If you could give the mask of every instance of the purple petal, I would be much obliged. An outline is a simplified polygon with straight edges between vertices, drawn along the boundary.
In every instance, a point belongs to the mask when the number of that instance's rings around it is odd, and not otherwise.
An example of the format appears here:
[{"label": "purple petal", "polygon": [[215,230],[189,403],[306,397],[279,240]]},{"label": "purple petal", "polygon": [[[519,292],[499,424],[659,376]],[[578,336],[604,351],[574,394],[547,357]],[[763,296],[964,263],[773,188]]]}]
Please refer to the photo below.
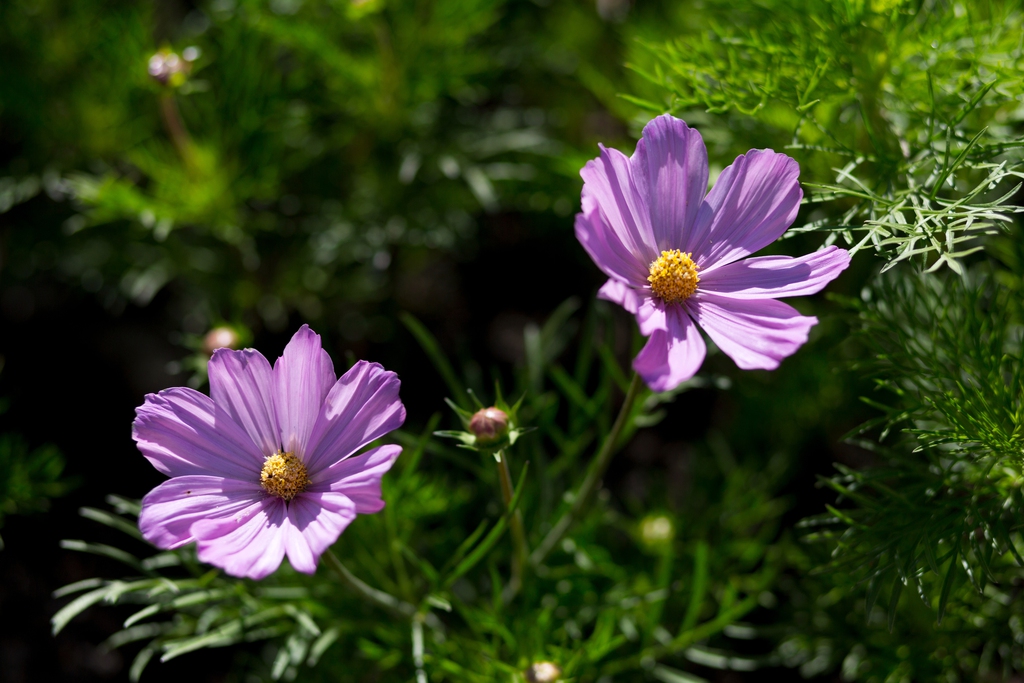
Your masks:
[{"label": "purple petal", "polygon": [[647,295],[642,301],[636,313],[636,318],[639,329],[644,336],[650,336],[654,331],[658,330],[667,331],[669,327],[667,311],[667,307],[662,300]]},{"label": "purple petal", "polygon": [[743,299],[763,299],[814,294],[839,275],[850,264],[850,253],[833,245],[822,250],[797,258],[786,256],[769,256],[744,259],[712,269],[701,275],[700,286],[701,290]]},{"label": "purple petal", "polygon": [[152,490],[144,497],[139,518],[139,527],[144,537],[159,548],[166,549],[177,548],[195,540],[191,530],[192,524],[200,520],[229,518],[263,497],[263,492],[259,484],[214,476],[191,475],[175,477],[164,482]]},{"label": "purple petal", "polygon": [[295,334],[275,364],[273,371],[276,388],[274,393],[276,414],[280,430],[280,440],[283,450],[297,454],[301,458],[305,458],[307,442],[312,431],[315,421],[336,378],[330,356],[322,349],[321,338],[305,324]]},{"label": "purple petal", "polygon": [[355,511],[361,514],[370,514],[378,512],[384,507],[384,502],[381,498],[381,481],[384,474],[390,469],[402,450],[398,445],[386,445],[371,450],[358,456],[345,459],[320,472],[312,478],[312,483],[306,491],[313,492],[336,492],[344,494],[355,503]]},{"label": "purple petal", "polygon": [[625,247],[600,211],[595,209],[587,213],[577,213],[575,220],[575,233],[578,240],[598,267],[611,278],[636,287],[643,287],[649,274],[649,260],[638,258]]},{"label": "purple petal", "polygon": [[634,360],[633,367],[653,391],[668,391],[694,376],[699,369],[706,355],[706,346],[697,327],[680,305],[674,305],[667,308],[666,315],[669,330],[655,330],[645,346]]},{"label": "purple petal", "polygon": [[589,215],[596,211],[604,218],[604,222],[614,233],[619,243],[640,263],[648,264],[658,257],[657,245],[652,228],[650,213],[647,203],[648,190],[646,173],[633,173],[633,162],[619,151],[599,145],[601,156],[588,162],[580,172],[584,182],[581,199],[583,213]]},{"label": "purple petal", "polygon": [[399,427],[405,421],[406,411],[399,398],[400,381],[395,373],[384,370],[379,364],[359,361],[336,382],[329,393],[314,426],[309,442],[311,453],[307,460],[307,467],[311,477],[321,470],[349,456],[368,443]]},{"label": "purple petal", "polygon": [[755,252],[779,238],[796,218],[802,194],[798,181],[799,167],[796,161],[785,155],[769,150],[752,150],[739,158],[722,172],[703,204],[692,233],[687,236],[684,252],[692,252],[697,263],[703,269],[731,262]]},{"label": "purple petal", "polygon": [[220,567],[231,576],[262,579],[277,569],[284,556],[284,543],[287,520],[285,503],[280,497],[272,496],[259,500],[231,517],[223,519],[206,519],[195,522],[192,527],[192,532],[197,540],[198,556],[201,561]]},{"label": "purple petal", "polygon": [[659,251],[680,248],[694,225],[708,186],[708,164],[706,148],[700,135],[696,130],[689,128],[685,122],[669,115],[661,115],[646,124],[632,160],[634,177],[645,174],[647,181],[647,202],[650,212],[652,229]]},{"label": "purple petal", "polygon": [[599,290],[597,296],[602,299],[607,300],[620,305],[631,314],[636,314],[639,307],[643,299],[643,292],[621,282],[611,277]]},{"label": "purple petal", "polygon": [[698,323],[725,354],[734,360],[740,369],[775,369],[783,358],[788,357],[807,341],[809,329],[818,322],[817,318],[803,316],[788,304],[772,299],[740,299],[714,294],[703,294],[693,300],[690,307]]},{"label": "purple petal", "polygon": [[245,432],[223,412],[218,412],[211,398],[192,389],[182,387],[169,389],[146,396],[144,404],[136,409],[136,418],[133,424],[133,436],[141,452],[160,473],[173,477],[194,474],[214,474],[241,480],[257,480],[264,458]]},{"label": "purple petal", "polygon": [[223,410],[238,424],[242,427],[266,457],[280,450],[281,445],[274,401],[274,383],[273,370],[264,356],[254,349],[234,350],[222,348],[215,351],[208,365],[211,395],[218,410]]},{"label": "purple petal", "polygon": [[291,501],[288,506],[289,529],[286,538],[285,545],[290,563],[298,571],[309,574],[314,574],[320,556],[333,544],[356,516],[356,505],[342,493],[313,493],[306,491]]}]

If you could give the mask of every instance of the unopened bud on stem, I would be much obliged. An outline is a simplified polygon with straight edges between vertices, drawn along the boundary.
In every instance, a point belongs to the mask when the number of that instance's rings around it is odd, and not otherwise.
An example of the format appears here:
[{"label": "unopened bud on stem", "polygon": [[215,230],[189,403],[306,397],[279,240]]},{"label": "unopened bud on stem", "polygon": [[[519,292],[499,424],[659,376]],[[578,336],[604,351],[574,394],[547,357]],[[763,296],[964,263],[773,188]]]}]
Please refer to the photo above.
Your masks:
[{"label": "unopened bud on stem", "polygon": [[219,348],[227,348],[236,349],[241,341],[237,332],[231,328],[226,326],[220,326],[212,329],[207,333],[203,339],[203,348],[206,353],[210,355]]},{"label": "unopened bud on stem", "polygon": [[483,444],[493,443],[503,438],[508,431],[508,415],[503,411],[493,406],[477,411],[471,418],[469,424],[469,430],[476,438],[478,443]]},{"label": "unopened bud on stem", "polygon": [[561,668],[551,662],[543,661],[532,664],[524,673],[526,678],[529,683],[554,683],[560,679],[562,673]]},{"label": "unopened bud on stem", "polygon": [[162,49],[150,57],[147,69],[150,77],[162,85],[180,86],[185,80],[192,67],[192,62],[199,57],[199,48],[191,47],[185,49],[182,55],[166,49]]}]

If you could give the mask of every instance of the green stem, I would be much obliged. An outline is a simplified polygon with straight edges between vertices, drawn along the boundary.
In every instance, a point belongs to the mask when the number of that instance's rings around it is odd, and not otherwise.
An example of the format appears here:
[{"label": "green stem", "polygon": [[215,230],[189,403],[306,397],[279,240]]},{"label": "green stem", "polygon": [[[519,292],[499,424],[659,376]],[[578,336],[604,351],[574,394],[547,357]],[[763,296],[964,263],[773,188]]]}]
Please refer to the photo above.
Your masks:
[{"label": "green stem", "polygon": [[[505,598],[507,603],[516,594],[521,586],[523,568],[529,555],[528,545],[523,524],[521,512],[517,508],[510,519],[510,525],[514,543],[514,551],[512,565],[512,575]],[[514,492],[510,470],[504,451],[499,451],[496,455],[500,486],[503,500],[507,509],[511,507]]]},{"label": "green stem", "polygon": [[598,486],[614,455],[619,438],[642,386],[642,379],[635,372],[622,405],[611,430],[602,445],[600,450],[588,469],[586,476],[577,493],[570,508],[547,534],[540,545],[536,548],[530,557],[531,564],[535,566],[540,565],[565,534],[583,510]]},{"label": "green stem", "polygon": [[407,599],[411,598],[413,594],[412,587],[405,564],[400,552],[398,538],[394,516],[394,506],[387,506],[384,511],[384,519],[387,532],[389,549],[392,562],[397,576],[401,594]]},{"label": "green stem", "polygon": [[173,95],[169,91],[161,94],[159,101],[161,116],[168,134],[177,152],[187,167],[192,168],[195,164],[194,152],[191,138],[181,116]]},{"label": "green stem", "polygon": [[323,556],[333,571],[348,585],[367,600],[399,616],[406,618],[410,617],[417,612],[414,606],[387,593],[369,586],[350,572],[331,550],[327,550]]}]

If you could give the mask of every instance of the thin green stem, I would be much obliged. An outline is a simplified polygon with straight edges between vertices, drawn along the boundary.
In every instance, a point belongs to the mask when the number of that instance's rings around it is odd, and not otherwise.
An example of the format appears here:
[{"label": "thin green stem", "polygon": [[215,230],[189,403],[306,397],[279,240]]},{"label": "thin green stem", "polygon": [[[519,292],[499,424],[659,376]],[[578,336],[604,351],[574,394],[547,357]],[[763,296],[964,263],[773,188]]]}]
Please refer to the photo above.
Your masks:
[{"label": "thin green stem", "polygon": [[[516,594],[521,586],[523,569],[529,556],[529,550],[520,510],[516,508],[510,520],[510,524],[514,545],[512,572],[510,583],[504,596],[507,603]],[[505,452],[500,450],[496,455],[500,486],[503,500],[507,509],[511,507],[514,491],[510,470]]]},{"label": "thin green stem", "polygon": [[384,518],[390,555],[398,580],[402,595],[407,599],[412,597],[412,586],[400,551],[393,506],[387,506],[384,511]]},{"label": "thin green stem", "polygon": [[616,451],[617,442],[631,412],[635,401],[640,392],[642,380],[635,372],[622,405],[614,423],[600,450],[588,469],[585,479],[578,490],[569,509],[548,533],[530,557],[531,564],[535,566],[540,565],[565,534],[584,509],[600,482]]},{"label": "thin green stem", "polygon": [[195,164],[195,159],[192,141],[178,109],[174,96],[171,92],[162,93],[159,100],[161,116],[168,134],[177,152],[187,167],[192,168]]},{"label": "thin green stem", "polygon": [[352,574],[330,549],[323,556],[333,571],[349,586],[367,600],[405,619],[412,616],[417,612],[414,606],[381,590],[371,587]]}]

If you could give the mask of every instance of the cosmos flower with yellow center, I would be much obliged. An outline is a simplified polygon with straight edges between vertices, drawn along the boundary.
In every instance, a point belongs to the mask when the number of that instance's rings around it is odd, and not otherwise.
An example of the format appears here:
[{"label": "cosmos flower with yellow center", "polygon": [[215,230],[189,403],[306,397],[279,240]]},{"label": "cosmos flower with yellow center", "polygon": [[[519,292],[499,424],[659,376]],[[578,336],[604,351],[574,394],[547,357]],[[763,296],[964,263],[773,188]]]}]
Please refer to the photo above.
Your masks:
[{"label": "cosmos flower with yellow center", "polygon": [[319,558],[358,514],[376,513],[384,507],[380,482],[402,450],[399,446],[384,445],[355,456],[361,448],[400,426],[405,418],[397,376],[376,364],[360,361],[338,379],[329,356],[321,347],[320,337],[305,325],[295,334],[274,367],[256,350],[216,349],[209,363],[210,397],[183,386],[148,395],[138,410],[132,433],[142,454],[161,472],[171,477],[144,497],[138,525],[146,539],[166,550],[197,542],[199,559],[222,568],[230,575],[260,579],[276,570],[286,555],[296,571],[313,574]]},{"label": "cosmos flower with yellow center", "polygon": [[650,338],[632,365],[652,390],[668,391],[697,373],[707,352],[699,327],[742,369],[774,369],[805,342],[816,318],[802,315],[778,298],[816,293],[849,265],[850,253],[834,246],[800,257],[772,256],[746,258],[778,239],[795,220],[803,194],[798,183],[799,166],[791,157],[768,150],[750,150],[724,169],[709,192],[707,152],[700,134],[681,120],[664,114],[647,125],[632,157],[601,146],[601,154],[583,167],[582,212],[576,216],[576,236],[599,268],[609,277],[598,296],[619,304],[636,317],[641,333]]}]

